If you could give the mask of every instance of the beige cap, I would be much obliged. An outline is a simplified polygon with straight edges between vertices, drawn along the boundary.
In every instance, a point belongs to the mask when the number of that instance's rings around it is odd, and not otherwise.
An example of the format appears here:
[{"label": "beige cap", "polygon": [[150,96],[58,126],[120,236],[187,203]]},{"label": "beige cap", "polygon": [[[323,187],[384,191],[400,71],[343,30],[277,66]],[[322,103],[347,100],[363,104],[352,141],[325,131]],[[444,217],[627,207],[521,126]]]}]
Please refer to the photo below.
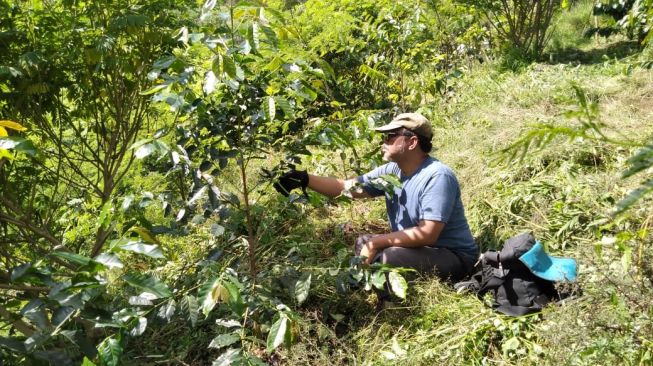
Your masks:
[{"label": "beige cap", "polygon": [[398,129],[402,127],[408,129],[417,134],[430,139],[432,138],[432,127],[430,121],[422,115],[418,113],[403,113],[396,116],[390,123],[374,129],[378,132],[386,132]]}]

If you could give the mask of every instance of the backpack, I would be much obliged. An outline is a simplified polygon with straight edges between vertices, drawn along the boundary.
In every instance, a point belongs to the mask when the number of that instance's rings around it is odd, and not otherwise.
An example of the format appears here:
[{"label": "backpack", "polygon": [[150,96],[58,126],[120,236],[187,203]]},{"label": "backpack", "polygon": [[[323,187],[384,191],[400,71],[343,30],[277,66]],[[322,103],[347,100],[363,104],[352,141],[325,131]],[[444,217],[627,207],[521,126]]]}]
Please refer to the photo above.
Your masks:
[{"label": "backpack", "polygon": [[454,285],[458,292],[469,291],[475,292],[479,298],[483,298],[486,293],[491,293],[494,299],[493,306],[495,310],[507,315],[519,316],[538,312],[551,301],[559,300],[560,296],[555,287],[555,282],[536,276],[519,258],[526,253],[536,245],[536,241],[531,233],[524,233],[510,239],[505,242],[501,251],[488,251],[482,254],[479,262],[482,268],[471,277],[469,281],[461,282]]}]

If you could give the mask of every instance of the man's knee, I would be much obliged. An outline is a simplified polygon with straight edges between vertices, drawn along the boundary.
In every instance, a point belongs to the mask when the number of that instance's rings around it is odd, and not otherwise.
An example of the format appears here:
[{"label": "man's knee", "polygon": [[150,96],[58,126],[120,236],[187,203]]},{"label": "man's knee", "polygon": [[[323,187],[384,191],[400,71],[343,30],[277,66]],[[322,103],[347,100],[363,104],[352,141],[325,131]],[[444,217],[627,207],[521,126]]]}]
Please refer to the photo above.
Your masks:
[{"label": "man's knee", "polygon": [[384,264],[395,265],[399,265],[403,264],[403,260],[401,258],[401,252],[405,249],[400,247],[389,247],[384,249],[380,254],[380,262]]}]

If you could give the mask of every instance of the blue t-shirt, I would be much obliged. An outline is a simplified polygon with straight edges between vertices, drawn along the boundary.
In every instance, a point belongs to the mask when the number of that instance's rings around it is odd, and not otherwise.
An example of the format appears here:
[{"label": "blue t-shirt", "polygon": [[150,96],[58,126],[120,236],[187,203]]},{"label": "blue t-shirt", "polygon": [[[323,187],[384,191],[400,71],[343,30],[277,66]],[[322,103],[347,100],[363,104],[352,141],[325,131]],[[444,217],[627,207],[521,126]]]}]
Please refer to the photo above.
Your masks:
[{"label": "blue t-shirt", "polygon": [[[445,223],[444,227],[437,240],[431,246],[444,247],[473,259],[478,258],[478,248],[475,243],[465,216],[458,182],[452,170],[441,162],[429,156],[412,176],[403,176],[398,165],[393,162],[381,166],[357,178],[358,182],[362,184],[365,191],[373,197],[385,195],[389,222],[393,232],[415,227],[422,220],[431,220]],[[399,176],[401,187],[396,187],[391,195],[371,185],[370,180],[388,174]]]}]

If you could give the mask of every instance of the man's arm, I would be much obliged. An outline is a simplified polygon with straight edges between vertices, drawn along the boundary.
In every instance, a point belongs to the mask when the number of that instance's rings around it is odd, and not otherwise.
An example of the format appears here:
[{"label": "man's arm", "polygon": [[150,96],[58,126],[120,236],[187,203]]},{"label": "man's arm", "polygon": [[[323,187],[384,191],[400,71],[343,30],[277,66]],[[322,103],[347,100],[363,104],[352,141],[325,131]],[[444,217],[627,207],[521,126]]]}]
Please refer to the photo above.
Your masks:
[{"label": "man's arm", "polygon": [[[349,188],[355,183],[356,179],[345,180],[331,177],[325,177],[308,174],[309,178],[308,187],[320,193],[330,197],[338,197],[344,189]],[[360,198],[371,197],[366,192],[362,191],[361,193],[352,191],[352,196],[355,198]]]},{"label": "man's arm", "polygon": [[366,257],[369,264],[378,251],[391,246],[404,247],[420,247],[435,244],[445,224],[444,222],[429,220],[422,220],[414,227],[407,229],[386,234],[378,235],[370,238],[361,251],[361,255]]}]

